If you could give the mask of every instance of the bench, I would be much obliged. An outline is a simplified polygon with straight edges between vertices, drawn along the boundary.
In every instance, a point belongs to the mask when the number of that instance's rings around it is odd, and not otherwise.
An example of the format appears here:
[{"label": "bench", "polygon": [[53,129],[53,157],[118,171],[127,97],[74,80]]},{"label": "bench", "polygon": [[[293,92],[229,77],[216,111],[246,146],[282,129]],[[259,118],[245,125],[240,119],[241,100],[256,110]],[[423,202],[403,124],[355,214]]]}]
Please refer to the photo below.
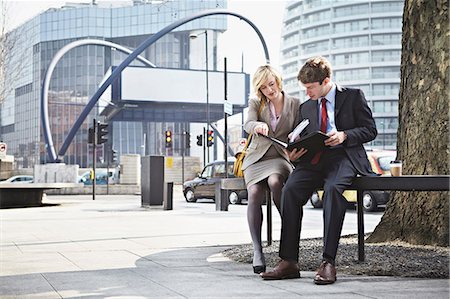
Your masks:
[{"label": "bench", "polygon": [[[228,211],[228,203],[229,205],[228,196],[228,192],[231,191],[245,190],[246,186],[243,178],[228,178],[222,179],[215,185],[215,195],[216,211]],[[267,189],[265,195],[266,199],[267,215],[267,242],[269,246],[272,244],[272,213],[271,194]]]},{"label": "bench", "polygon": [[57,189],[80,186],[79,184],[73,183],[0,183],[0,208],[27,207],[35,207],[42,206],[42,199],[44,190],[51,189]]},{"label": "bench", "polygon": [[[355,178],[354,182],[347,190],[357,190],[357,224],[358,246],[358,260],[362,262],[365,260],[364,239],[364,224],[363,195],[364,191],[374,190],[383,191],[449,191],[450,179],[450,175],[406,175],[398,177],[384,176],[362,176]],[[220,183],[216,185],[216,209],[228,211],[228,198],[227,194],[228,190],[232,190],[245,189],[245,184],[243,178],[230,178],[226,179],[222,179]],[[272,228],[271,197],[268,191],[266,194],[267,206],[267,240],[269,246],[272,242]]]}]

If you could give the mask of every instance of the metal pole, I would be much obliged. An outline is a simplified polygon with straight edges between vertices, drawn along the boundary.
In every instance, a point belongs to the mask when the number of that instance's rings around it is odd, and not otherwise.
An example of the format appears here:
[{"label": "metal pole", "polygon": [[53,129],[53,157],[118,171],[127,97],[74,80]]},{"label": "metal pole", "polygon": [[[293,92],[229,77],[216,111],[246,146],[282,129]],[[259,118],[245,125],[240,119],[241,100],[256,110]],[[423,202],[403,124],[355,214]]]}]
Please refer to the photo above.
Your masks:
[{"label": "metal pole", "polygon": [[96,119],[93,119],[93,175],[92,182],[93,190],[92,199],[95,200],[96,190],[96,152],[97,136],[97,132],[98,128],[97,127],[97,123]]},{"label": "metal pole", "polygon": [[203,127],[203,144],[202,142],[203,146],[203,167],[207,166],[206,165],[206,145],[207,139],[205,127]]},{"label": "metal pole", "polygon": [[[228,178],[228,156],[227,152],[228,144],[227,120],[227,114],[224,110],[224,137],[225,141],[224,146],[224,151],[225,171],[225,177]],[[227,59],[225,56],[224,61],[224,106],[227,101]]]},{"label": "metal pole", "polygon": [[187,132],[185,131],[183,131],[182,140],[182,183],[184,183],[185,169],[185,158],[186,140]]},{"label": "metal pole", "polygon": [[[205,32],[205,42],[206,62],[206,66],[205,70],[206,76],[206,110],[207,130],[209,130],[210,117],[209,116],[209,77],[208,73],[209,69],[208,54],[208,33],[206,29]],[[209,164],[210,160],[210,150],[211,149],[207,148],[207,161]]]},{"label": "metal pole", "polygon": [[106,152],[107,168],[106,185],[106,194],[109,195],[109,171],[110,161],[112,153],[112,146],[104,146],[105,149],[106,147]]}]

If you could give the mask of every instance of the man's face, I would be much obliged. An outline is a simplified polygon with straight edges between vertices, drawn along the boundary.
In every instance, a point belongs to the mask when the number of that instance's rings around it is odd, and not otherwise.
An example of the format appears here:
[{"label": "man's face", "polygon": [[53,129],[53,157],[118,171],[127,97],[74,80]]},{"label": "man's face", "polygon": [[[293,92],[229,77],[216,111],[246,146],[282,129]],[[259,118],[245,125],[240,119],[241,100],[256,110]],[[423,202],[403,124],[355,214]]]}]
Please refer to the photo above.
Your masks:
[{"label": "man's face", "polygon": [[328,85],[331,79],[327,78],[321,84],[318,82],[308,83],[304,83],[303,85],[306,89],[306,93],[308,97],[314,100],[317,100],[322,97],[326,95],[330,89]]}]

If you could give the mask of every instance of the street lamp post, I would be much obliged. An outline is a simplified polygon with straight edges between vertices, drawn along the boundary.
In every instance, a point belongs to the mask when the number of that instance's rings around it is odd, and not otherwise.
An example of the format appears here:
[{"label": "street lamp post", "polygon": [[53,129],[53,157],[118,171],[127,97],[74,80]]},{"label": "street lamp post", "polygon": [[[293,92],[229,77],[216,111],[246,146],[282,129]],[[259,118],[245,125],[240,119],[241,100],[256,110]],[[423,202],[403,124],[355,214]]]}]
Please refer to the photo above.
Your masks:
[{"label": "street lamp post", "polygon": [[382,133],[382,137],[383,149],[385,149],[385,125],[384,121],[380,122],[381,126],[382,124],[382,130],[383,128]]},{"label": "street lamp post", "polygon": [[[210,130],[209,129],[210,120],[209,113],[209,78],[208,71],[209,73],[208,53],[208,32],[209,31],[205,30],[204,31],[198,34],[190,34],[190,38],[192,39],[196,39],[199,35],[204,34],[205,36],[205,47],[206,65],[205,69],[206,77],[205,76],[206,82],[206,117],[207,127],[206,131]],[[208,148],[207,149],[207,161],[209,164],[210,158],[210,152]]]}]

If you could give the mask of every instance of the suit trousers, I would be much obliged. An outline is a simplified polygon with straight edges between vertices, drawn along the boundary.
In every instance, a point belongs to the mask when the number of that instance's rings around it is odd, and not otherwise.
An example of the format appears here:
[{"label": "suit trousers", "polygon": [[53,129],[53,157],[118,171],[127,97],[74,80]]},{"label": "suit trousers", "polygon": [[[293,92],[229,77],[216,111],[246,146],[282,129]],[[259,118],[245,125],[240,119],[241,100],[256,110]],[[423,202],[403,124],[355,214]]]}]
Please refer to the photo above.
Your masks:
[{"label": "suit trousers", "polygon": [[357,174],[357,172],[343,148],[324,151],[318,164],[312,165],[308,162],[299,163],[289,177],[283,189],[281,206],[282,223],[279,255],[283,260],[298,261],[300,236],[303,213],[303,207],[307,202],[314,191],[323,187],[324,193],[322,198],[323,202],[323,221],[324,233],[323,240],[324,244],[323,255],[325,258],[334,260],[336,256],[339,241],[347,205],[347,201],[342,194],[352,183]]}]

